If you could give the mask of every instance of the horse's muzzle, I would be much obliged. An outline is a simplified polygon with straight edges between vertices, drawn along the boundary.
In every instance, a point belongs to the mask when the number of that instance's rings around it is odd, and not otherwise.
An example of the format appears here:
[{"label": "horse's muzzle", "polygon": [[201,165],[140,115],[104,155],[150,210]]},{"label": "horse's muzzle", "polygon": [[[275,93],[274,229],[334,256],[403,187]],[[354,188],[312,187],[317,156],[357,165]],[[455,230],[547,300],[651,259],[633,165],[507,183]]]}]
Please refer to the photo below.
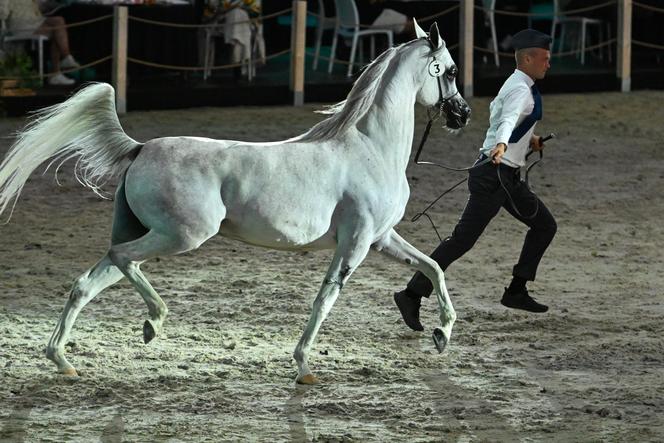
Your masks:
[{"label": "horse's muzzle", "polygon": [[471,111],[465,100],[461,99],[462,100],[452,100],[445,102],[442,109],[446,119],[446,127],[453,129],[459,129],[465,126],[468,122]]}]

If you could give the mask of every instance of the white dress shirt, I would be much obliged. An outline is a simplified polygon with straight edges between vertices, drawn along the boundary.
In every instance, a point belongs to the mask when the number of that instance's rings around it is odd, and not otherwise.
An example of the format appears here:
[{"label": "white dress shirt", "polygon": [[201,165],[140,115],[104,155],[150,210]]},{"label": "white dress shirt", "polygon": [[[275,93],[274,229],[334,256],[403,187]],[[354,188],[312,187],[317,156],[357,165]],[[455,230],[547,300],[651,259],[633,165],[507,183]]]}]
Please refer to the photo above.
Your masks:
[{"label": "white dress shirt", "polygon": [[490,103],[490,123],[483,146],[479,151],[488,156],[490,152],[499,143],[504,143],[507,147],[501,162],[511,167],[523,167],[526,163],[525,156],[529,149],[531,137],[534,132],[536,124],[532,126],[522,138],[516,142],[510,144],[509,139],[513,131],[526,117],[532,113],[534,106],[534,101],[531,90],[534,82],[529,76],[517,69],[504,83],[495,99]]}]

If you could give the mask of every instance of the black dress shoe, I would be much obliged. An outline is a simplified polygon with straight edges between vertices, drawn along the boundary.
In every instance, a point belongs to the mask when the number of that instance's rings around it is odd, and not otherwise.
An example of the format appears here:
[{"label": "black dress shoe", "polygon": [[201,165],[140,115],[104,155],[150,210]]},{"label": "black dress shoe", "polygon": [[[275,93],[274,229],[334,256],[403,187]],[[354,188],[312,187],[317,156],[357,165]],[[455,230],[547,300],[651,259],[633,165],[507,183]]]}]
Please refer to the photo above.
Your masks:
[{"label": "black dress shoe", "polygon": [[424,329],[419,318],[419,314],[421,303],[421,297],[413,295],[406,290],[405,290],[394,293],[394,300],[400,311],[404,321],[408,327],[415,331],[423,331]]},{"label": "black dress shoe", "polygon": [[539,303],[530,296],[525,288],[522,290],[515,292],[511,292],[506,289],[501,300],[501,304],[507,307],[517,309],[525,310],[530,312],[541,313],[548,311],[548,306]]}]

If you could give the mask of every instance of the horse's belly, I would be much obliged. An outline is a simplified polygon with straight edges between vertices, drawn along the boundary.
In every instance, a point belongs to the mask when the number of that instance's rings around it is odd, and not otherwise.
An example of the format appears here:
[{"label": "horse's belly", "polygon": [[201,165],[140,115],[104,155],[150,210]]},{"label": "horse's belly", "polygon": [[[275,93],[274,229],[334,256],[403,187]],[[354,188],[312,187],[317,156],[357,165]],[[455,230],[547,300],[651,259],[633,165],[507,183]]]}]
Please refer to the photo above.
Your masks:
[{"label": "horse's belly", "polygon": [[333,221],[336,208],[339,204],[338,191],[321,179],[317,186],[314,179],[305,175],[287,175],[277,176],[251,171],[241,175],[234,171],[224,175],[221,187],[221,199],[226,209],[226,214],[220,228],[220,234],[249,243],[277,249],[297,250],[302,249],[326,249],[335,247]]},{"label": "horse's belly", "polygon": [[251,220],[245,220],[241,223],[236,223],[231,219],[226,218],[222,223],[219,231],[220,235],[250,244],[276,249],[287,250],[309,250],[330,249],[336,247],[336,241],[330,226],[305,226],[295,223],[285,224],[279,227],[272,221],[260,220],[259,218]]}]

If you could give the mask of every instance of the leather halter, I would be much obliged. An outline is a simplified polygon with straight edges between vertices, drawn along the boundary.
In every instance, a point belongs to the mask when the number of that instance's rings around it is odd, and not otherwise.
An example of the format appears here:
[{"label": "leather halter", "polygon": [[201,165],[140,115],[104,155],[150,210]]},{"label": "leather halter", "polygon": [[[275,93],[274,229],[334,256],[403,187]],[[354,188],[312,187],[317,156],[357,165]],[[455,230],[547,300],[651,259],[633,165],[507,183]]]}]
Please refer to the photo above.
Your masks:
[{"label": "leather halter", "polygon": [[[437,77],[436,76],[439,93],[439,99],[434,105],[427,109],[429,120],[424,132],[414,159],[414,163],[420,165],[431,165],[454,171],[467,171],[475,167],[480,166],[492,160],[490,159],[484,160],[478,164],[469,167],[461,168],[457,168],[432,162],[423,161],[419,161],[419,158],[430,133],[431,128],[434,122],[442,116],[444,106],[457,95],[460,95],[458,90],[453,94],[447,97],[444,97],[441,79],[442,75]],[[429,36],[426,39],[433,51],[437,50]],[[434,62],[436,59],[435,54],[433,58]]]}]

